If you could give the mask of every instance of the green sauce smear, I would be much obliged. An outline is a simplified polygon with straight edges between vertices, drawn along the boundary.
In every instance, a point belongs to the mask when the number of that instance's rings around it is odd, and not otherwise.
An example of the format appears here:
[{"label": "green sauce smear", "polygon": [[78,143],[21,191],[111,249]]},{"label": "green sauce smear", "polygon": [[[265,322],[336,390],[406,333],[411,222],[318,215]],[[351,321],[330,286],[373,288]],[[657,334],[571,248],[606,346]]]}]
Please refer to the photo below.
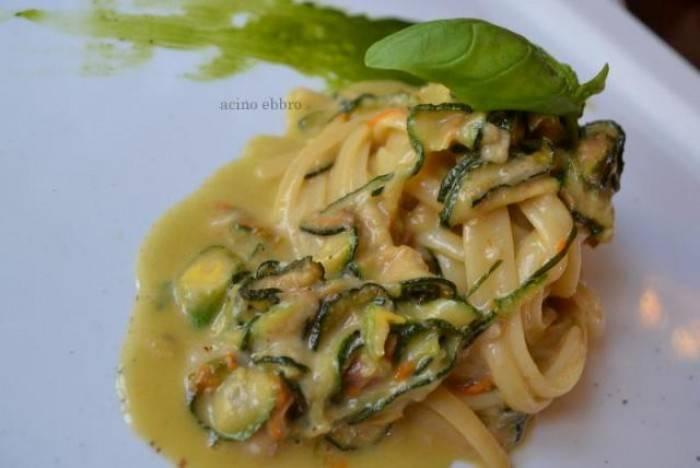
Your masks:
[{"label": "green sauce smear", "polygon": [[[95,2],[89,11],[66,12],[29,9],[15,13],[15,17],[101,41],[88,47],[88,53],[111,59],[111,67],[92,66],[92,72],[107,73],[148,61],[155,49],[196,50],[217,49],[217,56],[201,66],[193,77],[197,79],[219,79],[244,71],[259,61],[289,66],[306,75],[322,77],[332,88],[354,81],[373,79],[396,79],[409,82],[417,82],[415,78],[403,72],[371,69],[364,65],[364,52],[374,42],[411,24],[397,19],[371,19],[363,15],[351,15],[337,9],[305,3],[294,3],[290,0],[181,0],[175,13],[151,14],[119,11],[108,1]],[[139,3],[144,6],[158,6],[158,1],[152,1]]]}]

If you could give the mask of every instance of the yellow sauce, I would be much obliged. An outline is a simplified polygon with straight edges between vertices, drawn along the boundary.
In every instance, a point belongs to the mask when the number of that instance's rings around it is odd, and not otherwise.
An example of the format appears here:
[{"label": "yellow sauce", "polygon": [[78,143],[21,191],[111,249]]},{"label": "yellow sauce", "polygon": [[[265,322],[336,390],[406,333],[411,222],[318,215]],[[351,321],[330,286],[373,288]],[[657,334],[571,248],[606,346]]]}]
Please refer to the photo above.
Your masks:
[{"label": "yellow sauce", "polygon": [[192,360],[206,352],[206,332],[193,328],[171,299],[168,284],[194,255],[205,247],[223,242],[226,230],[211,228],[211,221],[221,215],[220,202],[242,207],[264,219],[269,218],[278,180],[264,180],[255,175],[255,166],[275,151],[259,151],[267,145],[252,145],[244,157],[223,167],[197,191],[166,214],[153,228],[141,249],[137,268],[139,291],[122,356],[119,386],[125,400],[125,411],[135,430],[155,449],[179,466],[207,468],[228,467],[361,467],[447,467],[457,460],[466,460],[474,458],[467,444],[436,415],[420,405],[408,409],[405,417],[393,426],[390,435],[373,447],[353,452],[341,452],[321,440],[297,444],[290,442],[281,445],[274,454],[264,453],[254,454],[252,446],[234,442],[221,442],[212,447],[208,446],[208,432],[200,427],[188,409],[185,399],[185,377],[192,367]]}]

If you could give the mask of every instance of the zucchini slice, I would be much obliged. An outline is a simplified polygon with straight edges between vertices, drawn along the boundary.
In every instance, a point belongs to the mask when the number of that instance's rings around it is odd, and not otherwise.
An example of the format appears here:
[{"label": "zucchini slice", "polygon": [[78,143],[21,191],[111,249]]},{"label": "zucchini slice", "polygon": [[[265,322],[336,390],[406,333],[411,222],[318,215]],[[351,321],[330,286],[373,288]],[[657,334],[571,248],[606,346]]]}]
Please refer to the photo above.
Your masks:
[{"label": "zucchini slice", "polygon": [[389,173],[377,176],[376,176],[364,185],[333,202],[320,213],[325,214],[345,208],[354,207],[360,204],[365,200],[372,197],[380,195],[387,184],[393,177],[394,173]]},{"label": "zucchini slice", "polygon": [[398,301],[407,301],[422,304],[441,298],[454,298],[457,294],[456,286],[450,281],[441,277],[424,277],[404,281],[400,283],[400,292],[397,298]]},{"label": "zucchini slice", "polygon": [[468,300],[491,276],[500,266],[503,262],[502,259],[497,259],[491,266],[487,271],[478,278],[467,292],[466,292],[464,297]]},{"label": "zucchini slice", "polygon": [[258,268],[255,275],[244,282],[240,290],[241,296],[250,301],[263,301],[273,305],[279,303],[279,293],[307,288],[323,280],[325,272],[322,264],[314,261],[312,257],[309,256],[293,261],[283,266],[279,262],[273,261],[263,262]]},{"label": "zucchini slice", "polygon": [[285,301],[271,307],[266,311],[252,319],[248,328],[248,332],[244,338],[245,350],[250,350],[259,353],[274,353],[274,350],[284,349],[284,344],[288,343],[291,339],[296,340],[303,333],[308,312],[304,307],[305,304],[295,301]]},{"label": "zucchini slice", "polygon": [[345,371],[352,358],[356,351],[360,350],[365,345],[360,330],[356,330],[343,339],[342,341],[337,354],[337,366],[339,377]]},{"label": "zucchini slice", "polygon": [[415,337],[426,332],[431,330],[430,324],[411,320],[401,325],[393,327],[393,331],[396,337],[396,343],[392,358],[393,364],[399,364],[404,357],[405,359],[404,347]]},{"label": "zucchini slice", "polygon": [[438,298],[426,304],[418,304],[411,302],[405,302],[398,304],[399,313],[410,320],[422,322],[430,322],[436,320],[450,324],[455,330],[464,330],[476,320],[481,317],[481,313],[469,303],[460,299]]},{"label": "zucchini slice", "polygon": [[486,123],[483,127],[482,131],[480,154],[482,160],[489,162],[501,164],[506,162],[508,158],[510,146],[510,132],[490,123]]},{"label": "zucchini slice", "polygon": [[620,179],[624,165],[623,156],[625,140],[625,133],[619,125],[611,121],[597,121],[582,127],[580,139],[574,153],[567,161],[561,196],[568,206],[576,220],[588,228],[594,242],[605,242],[611,238],[614,230],[614,211],[611,200],[613,195],[620,187]]},{"label": "zucchini slice", "polygon": [[507,313],[515,309],[521,304],[531,298],[533,292],[537,291],[539,284],[545,280],[549,271],[553,268],[565,257],[576,237],[578,230],[574,224],[563,247],[537,270],[530,275],[521,285],[512,292],[502,297],[495,299],[494,303],[493,312],[499,314]]},{"label": "zucchini slice", "polygon": [[[485,201],[491,196],[504,191],[512,192],[516,197],[508,197],[510,202],[517,201],[517,195],[518,185],[542,175],[550,173],[554,166],[554,154],[549,144],[544,144],[540,150],[532,154],[520,155],[503,164],[488,163],[480,161],[465,165],[445,197],[444,206],[440,214],[440,219],[443,225],[450,227],[464,223],[477,213],[476,206]],[[526,189],[523,193],[526,198],[531,195]]]},{"label": "zucchini slice", "polygon": [[411,402],[414,398],[421,398],[425,395],[417,391],[424,387],[430,389],[429,385],[437,385],[447,375],[454,365],[457,354],[461,347],[462,340],[460,334],[444,333],[439,338],[439,347],[436,354],[420,369],[421,373],[416,373],[405,379],[391,378],[375,385],[363,392],[361,396],[345,400],[333,410],[336,417],[351,425],[358,424],[386,410],[391,406],[400,408]]},{"label": "zucchini slice", "polygon": [[341,98],[337,103],[336,107],[329,109],[319,109],[309,113],[303,117],[298,122],[298,128],[303,131],[308,129],[322,126],[333,120],[340,115],[352,113],[359,110],[371,110],[386,107],[407,107],[415,104],[416,98],[411,94],[403,92],[390,93],[378,95],[370,93],[363,93],[351,99],[345,98]]},{"label": "zucchini slice", "polygon": [[480,153],[473,151],[465,154],[448,172],[441,182],[440,188],[438,194],[437,200],[442,203],[451,190],[454,185],[462,179],[463,175],[470,170],[482,164],[480,160]]},{"label": "zucchini slice", "polygon": [[488,113],[487,119],[490,124],[492,124],[500,129],[508,132],[508,139],[511,147],[517,147],[522,143],[527,133],[528,128],[527,125],[526,113],[518,111],[493,111]]},{"label": "zucchini slice", "polygon": [[480,138],[482,129],[486,121],[486,115],[479,112],[473,112],[468,105],[457,103],[445,103],[441,104],[420,104],[413,107],[410,112],[407,121],[407,132],[412,146],[416,154],[416,160],[412,174],[416,174],[421,168],[426,157],[427,153],[446,150],[456,143],[462,145],[470,150],[474,150],[477,146]]},{"label": "zucchini slice", "polygon": [[385,343],[389,335],[392,325],[402,324],[406,322],[405,318],[382,306],[374,304],[370,304],[365,310],[362,317],[362,337],[367,353],[371,359],[377,361],[385,356]]},{"label": "zucchini slice", "polygon": [[202,251],[187,266],[174,283],[174,295],[176,302],[195,327],[203,327],[209,324],[222,305],[227,289],[232,282],[232,278],[244,268],[243,262],[226,248],[221,246],[212,246]]},{"label": "zucchini slice", "polygon": [[307,330],[306,334],[308,346],[311,350],[316,350],[352,315],[358,313],[369,304],[387,305],[391,306],[392,302],[387,292],[383,287],[373,283],[366,283],[362,286],[329,296],[322,301],[317,313]]},{"label": "zucchini slice", "polygon": [[440,353],[440,334],[438,330],[426,327],[422,329],[418,328],[411,331],[414,333],[405,334],[397,347],[398,352],[396,357],[403,362],[411,363],[415,375],[421,374]]},{"label": "zucchini slice", "polygon": [[257,368],[239,367],[229,373],[226,377],[215,389],[197,393],[191,403],[191,408],[194,414],[203,426],[209,429],[222,439],[238,441],[245,441],[258,431],[269,418],[276,405],[278,396],[283,384],[278,376],[273,373]]},{"label": "zucchini slice", "polygon": [[386,185],[393,177],[393,172],[375,177],[363,186],[333,202],[324,209],[302,221],[299,229],[310,234],[327,237],[315,258],[322,264],[330,278],[339,276],[347,272],[357,275],[354,261],[357,253],[359,242],[358,232],[354,225],[354,209],[369,198],[380,194]]},{"label": "zucchini slice", "polygon": [[354,217],[352,213],[355,207],[360,205],[369,198],[380,195],[386,186],[393,177],[394,173],[388,173],[374,178],[361,187],[345,195],[327,206],[326,208],[302,221],[300,228],[303,231],[312,234],[324,236],[334,235],[352,229],[352,225]]},{"label": "zucchini slice", "polygon": [[539,285],[545,280],[549,271],[553,268],[565,257],[577,235],[577,227],[574,225],[562,249],[543,264],[543,266],[533,273],[517,288],[505,296],[495,299],[493,305],[490,310],[480,313],[480,317],[468,325],[464,331],[464,347],[468,346],[497,319],[507,314],[516,309],[525,302],[531,299],[538,289]]},{"label": "zucchini slice", "polygon": [[[343,388],[343,376],[355,359],[359,357],[364,345],[360,331],[357,326],[352,326],[333,336],[315,358],[312,379],[314,388],[310,391],[314,396],[311,401],[312,413],[323,412],[327,401],[336,402],[342,394]],[[320,419],[326,421],[325,416]]]},{"label": "zucchini slice", "polygon": [[228,290],[222,306],[218,314],[212,324],[212,328],[217,334],[244,324],[254,317],[255,311],[250,307],[248,302],[240,294],[240,290],[248,275],[244,276],[237,281],[238,275],[233,278],[233,284]]},{"label": "zucchini slice", "polygon": [[337,349],[335,365],[335,387],[331,394],[331,401],[337,401],[341,395],[343,390],[343,376],[349,367],[363,349],[365,344],[360,330],[354,330],[341,340]]},{"label": "zucchini slice", "polygon": [[583,177],[588,184],[597,186],[601,189],[616,192],[620,189],[620,180],[624,165],[623,155],[626,137],[624,130],[614,121],[608,120],[606,121],[595,121],[587,124],[581,128],[581,136],[576,149],[576,159]]},{"label": "zucchini slice", "polygon": [[352,226],[336,234],[328,236],[324,236],[322,245],[317,254],[314,255],[314,259],[323,265],[327,278],[338,277],[347,271],[352,270],[352,265],[358,249],[359,239],[356,227]]},{"label": "zucchini slice", "polygon": [[387,107],[407,107],[415,103],[415,97],[410,94],[402,92],[393,92],[395,93],[382,94],[378,95],[369,93],[363,93],[352,99],[345,99],[341,101],[340,108],[338,114],[351,113],[357,110],[369,110]]}]

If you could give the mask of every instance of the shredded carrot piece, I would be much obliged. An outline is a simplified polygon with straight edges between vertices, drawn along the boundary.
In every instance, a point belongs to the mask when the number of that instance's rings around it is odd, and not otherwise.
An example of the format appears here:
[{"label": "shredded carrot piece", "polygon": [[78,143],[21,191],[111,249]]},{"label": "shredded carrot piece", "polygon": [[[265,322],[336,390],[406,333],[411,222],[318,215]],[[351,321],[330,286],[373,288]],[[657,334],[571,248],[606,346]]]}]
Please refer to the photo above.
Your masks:
[{"label": "shredded carrot piece", "polygon": [[377,114],[370,119],[367,124],[370,128],[374,126],[381,121],[395,115],[404,112],[400,109],[396,108],[391,108],[382,111]]},{"label": "shredded carrot piece", "polygon": [[471,396],[476,395],[490,391],[494,388],[493,382],[490,377],[486,376],[478,380],[472,381],[468,381],[458,385],[454,388],[459,392],[464,395]]},{"label": "shredded carrot piece", "polygon": [[293,402],[294,398],[287,389],[283,386],[278,394],[275,409],[266,426],[268,434],[272,439],[278,441],[285,437],[287,425],[286,414]]},{"label": "shredded carrot piece", "polygon": [[402,381],[405,380],[412,375],[415,370],[416,366],[414,362],[410,361],[402,362],[396,370],[393,376],[394,380],[398,380]]},{"label": "shredded carrot piece", "polygon": [[236,356],[232,353],[230,352],[225,355],[225,361],[227,366],[229,370],[233,370],[237,367],[237,363]]},{"label": "shredded carrot piece", "polygon": [[198,392],[202,392],[215,387],[219,385],[220,379],[216,374],[215,369],[210,365],[205,365],[198,369],[194,376],[193,380],[196,388]]}]

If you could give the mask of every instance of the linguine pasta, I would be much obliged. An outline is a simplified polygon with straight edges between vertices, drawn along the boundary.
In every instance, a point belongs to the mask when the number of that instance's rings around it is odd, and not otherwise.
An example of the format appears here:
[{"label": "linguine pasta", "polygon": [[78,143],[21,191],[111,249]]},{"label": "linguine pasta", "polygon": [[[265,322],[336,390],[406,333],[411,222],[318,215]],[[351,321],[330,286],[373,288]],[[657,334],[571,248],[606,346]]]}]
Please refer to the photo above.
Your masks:
[{"label": "linguine pasta", "polygon": [[[209,433],[214,444],[239,444],[280,458],[294,442],[310,448],[322,445],[341,452],[370,450],[388,442],[413,408],[433,413],[488,467],[509,467],[508,451],[520,442],[531,418],[574,387],[583,372],[591,340],[602,331],[603,316],[596,296],[580,281],[583,245],[608,241],[613,231],[611,197],[618,187],[624,133],[613,122],[595,122],[580,128],[558,117],[521,112],[478,112],[453,101],[447,88],[433,84],[418,88],[395,82],[362,82],[331,96],[299,88],[289,97],[302,105],[289,113],[287,135],[257,139],[250,146],[265,155],[250,161],[251,176],[262,189],[230,204],[227,200],[207,222],[216,242],[178,265],[172,279],[175,302],[194,328],[181,393],[197,424]],[[415,425],[421,411],[409,418]]]},{"label": "linguine pasta", "polygon": [[[318,237],[301,230],[303,220],[383,174],[393,174],[381,193],[364,199],[353,208],[360,234],[356,262],[366,281],[392,283],[439,274],[455,284],[460,295],[470,294],[468,300],[480,310],[488,310],[500,298],[508,297],[524,285],[550,259],[562,253],[560,260],[545,274],[528,296],[499,311],[499,318],[468,348],[460,352],[454,371],[438,388],[421,402],[442,416],[470,443],[489,466],[506,466],[508,458],[501,443],[479,415],[504,411],[521,413],[523,421],[545,409],[552,400],[569,392],[579,379],[584,367],[591,337],[599,332],[602,323],[601,306],[580,280],[582,243],[592,234],[586,226],[578,224],[559,193],[560,185],[553,171],[530,184],[527,180],[500,193],[495,192],[456,226],[446,227],[439,222],[442,204],[436,200],[441,182],[460,157],[459,128],[472,116],[459,111],[438,111],[431,118],[431,139],[420,143],[427,149],[423,166],[414,174],[417,155],[406,126],[411,104],[443,104],[448,92],[438,85],[408,92],[403,85],[389,94],[381,85],[364,84],[346,92],[346,100],[366,98],[351,112],[339,113],[318,126],[297,130],[298,123],[292,115],[290,125],[295,138],[302,138],[305,144],[271,169],[270,180],[284,166],[273,210],[274,225],[289,241],[295,257],[313,256],[320,247]],[[506,164],[515,128],[504,130],[486,122],[489,132],[497,133],[490,143],[482,141],[478,157],[495,165]],[[301,89],[294,94],[304,109],[325,98]],[[484,393],[468,389],[483,378],[491,382]],[[329,169],[308,178],[319,167]],[[566,242],[572,231],[577,231],[571,243]],[[325,108],[310,111],[324,116]],[[324,103],[331,112],[335,101]],[[459,382],[468,390],[460,393]]]}]

